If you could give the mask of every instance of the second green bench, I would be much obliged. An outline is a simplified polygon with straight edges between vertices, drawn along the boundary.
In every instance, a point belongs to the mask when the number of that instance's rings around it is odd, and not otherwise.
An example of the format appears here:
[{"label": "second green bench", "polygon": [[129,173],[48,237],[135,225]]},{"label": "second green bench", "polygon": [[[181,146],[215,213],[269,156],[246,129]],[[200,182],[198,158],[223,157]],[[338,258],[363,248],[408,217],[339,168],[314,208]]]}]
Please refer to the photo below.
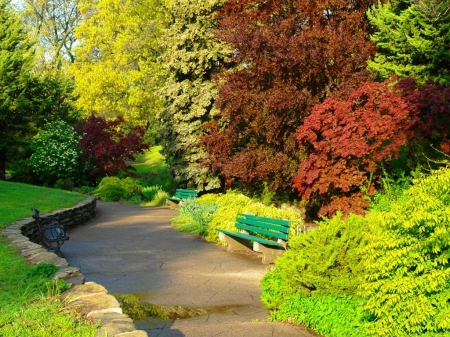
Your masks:
[{"label": "second green bench", "polygon": [[268,264],[273,263],[275,259],[283,254],[286,249],[288,238],[290,225],[290,221],[257,216],[248,214],[243,214],[239,213],[236,219],[235,227],[241,232],[230,231],[218,228],[215,230],[219,231],[219,239],[228,243],[228,252],[241,251],[254,251],[262,253],[262,264]]},{"label": "second green bench", "polygon": [[189,199],[195,199],[198,195],[198,191],[194,190],[186,189],[177,189],[173,197],[169,198],[166,199],[166,203],[168,206],[172,206],[177,205],[184,200]]}]

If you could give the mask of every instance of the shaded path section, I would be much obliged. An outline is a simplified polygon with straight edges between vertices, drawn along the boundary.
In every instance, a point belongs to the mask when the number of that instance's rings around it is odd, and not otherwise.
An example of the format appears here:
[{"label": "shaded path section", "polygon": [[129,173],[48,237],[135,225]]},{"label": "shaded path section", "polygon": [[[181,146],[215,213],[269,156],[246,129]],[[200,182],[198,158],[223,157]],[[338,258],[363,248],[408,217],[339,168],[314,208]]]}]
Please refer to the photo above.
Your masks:
[{"label": "shaded path section", "polygon": [[144,207],[114,203],[97,202],[97,218],[85,225],[70,229],[70,239],[62,248],[69,265],[79,267],[87,280],[102,284],[110,293],[123,294],[138,293],[146,302],[157,305],[177,305],[195,308],[209,309],[211,313],[193,318],[176,320],[172,323],[153,326],[140,326],[141,322],[136,322],[139,329],[146,330],[151,337],[156,336],[166,337],[171,336],[237,336],[254,337],[275,336],[293,336],[306,337],[315,335],[300,327],[282,323],[271,323],[266,321],[268,312],[260,301],[260,279],[266,272],[267,266],[261,264],[259,259],[237,254],[227,253],[224,247],[205,242],[202,238],[181,233],[172,229],[170,220],[179,213],[164,207]]}]

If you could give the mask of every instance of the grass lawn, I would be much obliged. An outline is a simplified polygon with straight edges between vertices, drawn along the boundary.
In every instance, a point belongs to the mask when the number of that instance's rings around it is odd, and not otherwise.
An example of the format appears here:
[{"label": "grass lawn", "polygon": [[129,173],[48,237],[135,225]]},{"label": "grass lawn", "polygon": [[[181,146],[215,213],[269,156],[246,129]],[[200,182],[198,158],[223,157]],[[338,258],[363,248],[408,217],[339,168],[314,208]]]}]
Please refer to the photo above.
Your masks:
[{"label": "grass lawn", "polygon": [[66,191],[40,187],[30,185],[0,181],[0,228],[6,227],[10,222],[32,215],[30,208],[34,206],[43,214],[56,209],[70,207],[82,200],[86,198],[84,195],[76,194]]},{"label": "grass lawn", "polygon": [[[33,265],[28,265],[22,257],[17,254],[17,250],[7,246],[7,239],[0,237],[0,337],[52,337],[56,336],[65,337],[86,337],[95,336],[97,328],[89,322],[82,319],[79,313],[68,310],[61,304],[57,295],[66,287],[65,281],[51,281],[45,275],[36,272],[37,267]],[[0,181],[0,228],[4,227],[11,222],[31,215],[30,207],[34,206],[43,213],[60,208],[74,206],[78,201],[83,200],[85,196],[64,191],[45,188],[22,184]]]}]

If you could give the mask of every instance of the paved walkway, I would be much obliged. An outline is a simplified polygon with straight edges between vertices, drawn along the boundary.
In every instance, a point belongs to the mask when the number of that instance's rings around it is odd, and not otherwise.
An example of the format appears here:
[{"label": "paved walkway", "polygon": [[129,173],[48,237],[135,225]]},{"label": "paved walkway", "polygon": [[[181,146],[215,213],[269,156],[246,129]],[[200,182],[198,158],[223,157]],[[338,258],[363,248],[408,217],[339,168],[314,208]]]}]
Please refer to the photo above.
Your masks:
[{"label": "paved walkway", "polygon": [[172,337],[234,336],[239,337],[291,336],[310,337],[318,335],[301,327],[288,324],[267,322],[268,312],[259,300],[260,292],[259,281],[266,271],[267,266],[261,264],[260,260],[253,257],[227,253],[225,248],[205,241],[198,237],[177,232],[171,228],[170,219],[177,215],[176,211],[165,208],[146,207],[98,202],[97,207],[98,214],[94,220],[83,226],[79,226],[70,230],[70,240],[61,248],[70,265],[79,267],[88,281],[94,281],[104,286],[111,294],[139,294],[145,302],[157,305],[184,306],[194,309],[205,309],[206,313],[193,318],[179,319],[170,322],[150,323],[150,319],[136,322],[137,328],[148,332],[149,336]]}]

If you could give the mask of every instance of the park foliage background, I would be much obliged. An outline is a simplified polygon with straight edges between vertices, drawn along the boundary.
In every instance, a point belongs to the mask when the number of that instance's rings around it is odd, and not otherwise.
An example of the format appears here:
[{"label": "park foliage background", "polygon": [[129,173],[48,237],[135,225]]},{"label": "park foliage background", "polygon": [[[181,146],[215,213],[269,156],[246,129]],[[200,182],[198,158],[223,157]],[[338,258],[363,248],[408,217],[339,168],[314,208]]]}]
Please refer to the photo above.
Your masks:
[{"label": "park foliage background", "polygon": [[[273,311],[272,318],[308,324],[328,336],[350,335],[435,336],[449,334],[449,289],[448,178],[450,86],[450,4],[448,0],[343,1],[249,0],[98,0],[25,0],[12,4],[7,0],[0,0],[0,179],[96,194],[104,200],[159,204],[178,187],[198,189],[203,196],[179,211],[186,226],[180,228],[215,240],[213,226],[230,226],[216,219],[231,218],[241,205],[274,215],[280,205],[305,209],[308,217],[322,220],[320,228],[309,234],[294,236],[284,257],[277,261],[275,270],[263,280],[263,300]],[[143,164],[160,149],[166,163],[148,168]],[[233,198],[242,202],[233,209],[224,208]],[[348,322],[339,318],[344,316],[353,318]],[[324,317],[320,312],[337,313]]]}]

